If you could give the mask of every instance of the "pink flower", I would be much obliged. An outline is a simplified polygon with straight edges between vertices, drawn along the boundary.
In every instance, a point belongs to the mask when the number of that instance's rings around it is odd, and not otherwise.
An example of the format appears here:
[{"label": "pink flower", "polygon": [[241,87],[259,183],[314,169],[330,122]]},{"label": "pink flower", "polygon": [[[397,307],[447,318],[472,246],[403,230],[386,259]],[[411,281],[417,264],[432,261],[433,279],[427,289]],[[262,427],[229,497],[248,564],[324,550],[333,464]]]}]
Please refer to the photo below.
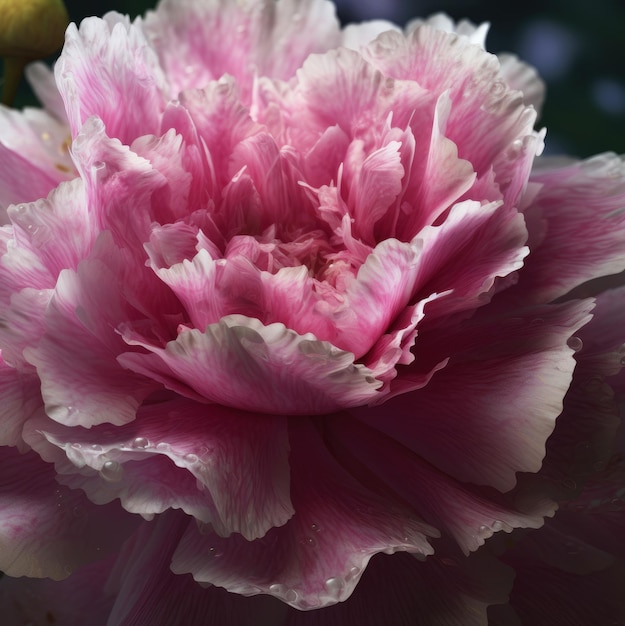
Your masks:
[{"label": "pink flower", "polygon": [[[6,610],[37,623],[91,624],[381,624],[392,614],[396,624],[484,623],[533,615],[525,594],[540,563],[524,561],[527,542],[553,544],[555,536],[593,534],[594,491],[611,501],[621,497],[622,446],[616,436],[624,293],[594,280],[625,271],[625,165],[610,153],[580,163],[539,158],[545,133],[533,130],[543,86],[533,71],[511,56],[498,58],[484,51],[485,29],[438,16],[400,29],[383,21],[339,28],[332,5],[321,0],[247,1],[163,0],[156,11],[133,23],[114,13],[70,27],[53,77],[40,65],[29,75],[47,111],[0,111],[0,199],[6,224],[0,231],[0,459],[0,568],[11,577],[50,578],[61,582],[3,579],[0,588]],[[604,581],[622,573],[622,547],[589,569]],[[623,615],[616,592],[608,617]]]}]

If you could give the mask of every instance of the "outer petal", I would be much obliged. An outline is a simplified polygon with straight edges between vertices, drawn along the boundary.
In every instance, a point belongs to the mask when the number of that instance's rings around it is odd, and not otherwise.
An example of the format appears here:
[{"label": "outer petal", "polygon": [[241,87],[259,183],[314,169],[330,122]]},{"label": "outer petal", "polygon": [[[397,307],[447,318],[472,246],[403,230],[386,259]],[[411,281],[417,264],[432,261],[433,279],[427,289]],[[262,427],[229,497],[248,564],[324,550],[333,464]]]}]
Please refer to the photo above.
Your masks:
[{"label": "outer petal", "polygon": [[522,527],[538,528],[543,526],[543,516],[552,516],[556,508],[553,502],[541,495],[521,503],[522,509],[493,490],[480,489],[454,479],[434,467],[397,442],[353,419],[336,416],[329,422],[327,430],[334,454],[361,482],[381,493],[394,494],[403,501],[409,503],[423,520],[431,524],[456,543],[465,556],[479,548],[493,534],[503,531],[509,533],[515,528]]},{"label": "outer petal", "polygon": [[525,211],[530,237],[529,244],[532,252],[522,273],[515,294],[525,302],[532,301],[537,302],[555,299],[585,282],[599,277],[617,273],[625,269],[625,210],[625,165],[622,159],[612,154],[603,154],[581,162],[563,163],[559,160],[539,159],[530,180],[543,186]]},{"label": "outer petal", "polygon": [[252,543],[246,542],[235,536],[224,540],[212,534],[201,535],[197,529],[189,526],[173,558],[172,568],[176,573],[192,572],[196,580],[211,583],[244,595],[269,593],[300,609],[316,608],[346,599],[353,590],[371,556],[378,552],[407,551],[422,555],[433,552],[426,537],[436,535],[436,531],[412,516],[409,509],[387,497],[375,494],[346,473],[328,451],[317,429],[307,421],[293,420],[290,426],[292,481],[291,493],[296,514],[285,526],[270,530],[265,537]]},{"label": "outer petal", "polygon": [[284,524],[293,513],[289,497],[288,443],[285,419],[276,417],[259,416],[179,399],[144,404],[133,423],[113,429],[107,426],[88,429],[64,427],[44,419],[29,423],[27,439],[47,461],[55,461],[60,482],[84,490],[93,501],[101,504],[119,498],[126,510],[149,517],[172,508],[180,508],[223,536],[238,533],[250,540],[263,536],[270,528]]},{"label": "outer petal", "polygon": [[259,320],[238,315],[230,315],[222,318],[218,323],[209,325],[204,333],[196,329],[182,329],[177,339],[168,343],[165,348],[148,344],[139,337],[125,332],[128,344],[142,346],[153,354],[125,353],[117,358],[124,367],[158,381],[184,396],[202,401],[215,402],[240,409],[265,413],[311,415],[329,412],[338,408],[363,404],[371,400],[381,385],[366,367],[354,363],[353,354],[340,350],[327,342],[319,341],[313,334],[299,335],[279,323],[264,326]]},{"label": "outer petal", "polygon": [[70,489],[56,483],[54,469],[32,452],[21,455],[16,449],[3,446],[0,450],[3,470],[0,479],[0,567],[6,574],[13,576],[48,577],[58,580],[65,578],[78,566],[101,557],[116,549],[134,528],[135,521],[114,504],[103,507],[97,507],[87,500],[82,492]]},{"label": "outer petal", "polygon": [[199,624],[226,624],[234,626],[270,625],[281,626],[288,610],[284,604],[266,596],[248,598],[214,587],[202,588],[188,575],[174,575],[169,568],[172,556],[183,532],[190,522],[182,516],[171,512],[152,523],[145,523],[125,547],[115,565],[107,585],[117,592],[113,609],[110,614],[108,624],[119,626],[146,624],[153,626],[183,626]]},{"label": "outer petal", "polygon": [[[68,27],[64,49],[55,66],[55,72],[58,86],[64,101],[72,134],[75,138],[83,123],[91,116],[96,115],[104,121],[109,135],[119,138],[123,143],[129,145],[135,137],[146,134],[154,134],[158,131],[165,104],[166,83],[156,56],[139,27],[130,24],[129,19],[115,13],[109,13],[103,18],[86,18],[78,30],[73,23]],[[119,107],[119,102],[132,102],[132,106]]]},{"label": "outer petal", "polygon": [[587,301],[531,309],[511,319],[476,319],[458,327],[458,332],[423,334],[417,343],[415,367],[422,363],[423,370],[440,361],[443,354],[451,355],[449,364],[435,374],[426,386],[413,393],[408,393],[392,398],[379,407],[351,410],[362,420],[398,440],[434,465],[460,480],[491,486],[503,491],[510,490],[516,483],[516,471],[538,471],[545,454],[545,441],[552,432],[556,418],[562,410],[563,398],[570,384],[575,362],[572,349],[566,346],[567,339],[590,318],[591,303]]}]

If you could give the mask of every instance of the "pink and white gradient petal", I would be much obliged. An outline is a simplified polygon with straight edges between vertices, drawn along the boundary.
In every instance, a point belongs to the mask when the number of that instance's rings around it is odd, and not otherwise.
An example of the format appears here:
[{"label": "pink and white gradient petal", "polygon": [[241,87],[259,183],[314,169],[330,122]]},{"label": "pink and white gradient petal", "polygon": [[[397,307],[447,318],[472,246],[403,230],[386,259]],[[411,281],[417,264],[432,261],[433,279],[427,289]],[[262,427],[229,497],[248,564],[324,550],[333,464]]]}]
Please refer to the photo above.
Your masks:
[{"label": "pink and white gradient petal", "polygon": [[175,573],[191,572],[197,581],[210,583],[244,595],[268,593],[299,609],[318,608],[344,600],[351,594],[370,557],[379,552],[408,551],[422,556],[433,553],[427,538],[439,535],[437,531],[418,519],[401,502],[374,493],[345,471],[327,449],[317,426],[305,420],[294,420],[289,424],[291,447],[298,452],[291,456],[291,496],[296,514],[283,527],[271,529],[262,539],[250,543],[233,536],[225,540],[211,533],[203,534],[192,525],[187,529],[173,558],[172,568]]},{"label": "pink and white gradient petal", "polygon": [[177,338],[162,346],[149,344],[126,329],[123,334],[128,344],[145,348],[148,353],[126,352],[117,357],[123,367],[160,383],[183,396],[201,401],[218,403],[243,410],[282,415],[311,415],[327,413],[346,406],[356,406],[372,401],[382,383],[374,378],[368,368],[354,362],[354,355],[316,338],[313,334],[300,335],[280,323],[264,325],[258,319],[229,314],[203,331],[181,327]]},{"label": "pink and white gradient petal", "polygon": [[545,444],[562,409],[562,399],[570,384],[575,363],[573,349],[567,346],[567,340],[590,319],[591,300],[520,311],[513,317],[496,319],[474,319],[458,326],[455,332],[450,328],[443,339],[438,332],[421,335],[415,347],[416,360],[412,366],[426,371],[444,355],[451,356],[448,364],[434,374],[426,386],[414,392],[393,397],[379,407],[354,408],[350,412],[375,428],[399,441],[432,464],[460,481],[492,486],[501,491],[508,491],[516,485],[516,472],[539,470],[545,454]]},{"label": "pink and white gradient petal", "polygon": [[95,426],[90,429],[69,428],[41,419],[29,423],[27,439],[47,461],[54,461],[61,482],[86,492],[93,501],[100,504],[120,498],[123,508],[148,518],[172,508],[179,508],[223,537],[237,532],[249,541],[261,537],[271,528],[283,525],[294,514],[289,496],[288,443],[286,421],[281,417],[253,415],[215,405],[200,404],[177,398],[143,404],[134,422],[112,430],[109,426]]},{"label": "pink and white gradient petal", "polygon": [[[157,133],[169,89],[155,53],[148,43],[141,29],[122,15],[110,12],[103,19],[91,18],[84,19],[79,28],[73,23],[68,27],[63,54],[55,65],[55,74],[58,87],[64,102],[72,137],[76,136],[89,117],[95,115],[102,119],[109,135],[115,137],[128,146],[139,135]],[[120,107],[118,103],[129,99],[133,101],[133,107]]]}]

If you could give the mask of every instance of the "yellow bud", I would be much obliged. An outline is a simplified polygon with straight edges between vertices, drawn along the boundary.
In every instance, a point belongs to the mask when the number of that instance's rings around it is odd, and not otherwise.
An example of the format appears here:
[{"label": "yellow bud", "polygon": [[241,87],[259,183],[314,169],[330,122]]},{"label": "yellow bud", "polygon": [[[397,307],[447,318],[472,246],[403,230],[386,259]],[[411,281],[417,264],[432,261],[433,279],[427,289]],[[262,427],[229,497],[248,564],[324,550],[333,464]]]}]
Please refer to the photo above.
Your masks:
[{"label": "yellow bud", "polygon": [[0,57],[17,57],[30,60],[43,58],[53,53],[63,45],[65,31],[69,21],[67,12],[62,0],[0,0]]},{"label": "yellow bud", "polygon": [[4,57],[4,68],[2,96],[2,102],[7,105],[12,105],[19,84],[23,69],[27,62],[49,56],[63,45],[65,31],[69,21],[67,12],[62,0],[0,0],[0,57]]}]

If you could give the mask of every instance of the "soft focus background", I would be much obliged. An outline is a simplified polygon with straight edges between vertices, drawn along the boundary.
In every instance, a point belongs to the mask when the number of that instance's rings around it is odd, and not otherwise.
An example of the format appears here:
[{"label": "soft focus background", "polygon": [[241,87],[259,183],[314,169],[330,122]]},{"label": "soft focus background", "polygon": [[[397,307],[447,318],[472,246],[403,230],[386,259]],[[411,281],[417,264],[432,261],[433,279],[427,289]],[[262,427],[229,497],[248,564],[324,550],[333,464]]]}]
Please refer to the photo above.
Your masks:
[{"label": "soft focus background", "polygon": [[[488,21],[492,24],[487,47],[492,52],[512,51],[539,69],[548,86],[547,99],[540,125],[548,128],[547,147],[549,153],[565,153],[582,157],[609,150],[625,154],[625,2],[618,0],[529,0],[515,3],[504,3],[494,0],[338,0],[337,4],[342,22],[385,17],[401,25],[412,18],[442,11],[457,19],[467,18],[475,22]],[[88,3],[78,0],[66,0],[71,20],[79,22],[86,15],[100,15],[111,9],[135,16],[153,7],[155,0],[92,0]],[[32,97],[24,87],[16,105],[34,104]]]}]

